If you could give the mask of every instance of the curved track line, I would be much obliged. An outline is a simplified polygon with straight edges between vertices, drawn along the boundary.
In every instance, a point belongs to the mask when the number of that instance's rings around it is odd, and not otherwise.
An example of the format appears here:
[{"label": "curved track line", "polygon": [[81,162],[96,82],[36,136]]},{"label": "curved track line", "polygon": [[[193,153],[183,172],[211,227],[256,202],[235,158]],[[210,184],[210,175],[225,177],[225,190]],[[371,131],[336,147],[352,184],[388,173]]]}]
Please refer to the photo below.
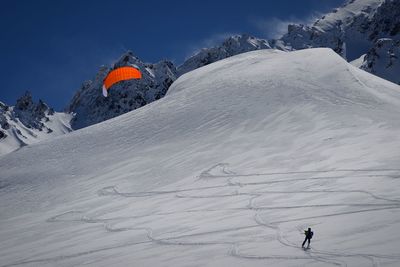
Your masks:
[{"label": "curved track line", "polygon": [[[375,267],[377,258],[400,260],[400,256],[394,255],[389,255],[353,253],[346,253],[323,251],[314,249],[306,254],[308,256],[297,256],[275,255],[261,256],[239,253],[238,244],[242,242],[226,241],[192,241],[191,238],[260,227],[267,227],[273,229],[276,233],[276,240],[285,246],[296,248],[299,247],[287,240],[280,229],[279,224],[283,223],[350,214],[386,210],[400,208],[400,200],[385,198],[363,190],[314,190],[292,191],[258,191],[246,193],[237,192],[230,194],[200,195],[182,195],[181,193],[236,186],[243,187],[250,185],[256,185],[280,183],[308,180],[347,179],[357,177],[371,177],[400,178],[393,174],[345,175],[337,176],[293,178],[247,183],[234,182],[233,179],[243,177],[302,174],[312,174],[336,172],[361,172],[366,173],[400,171],[400,169],[372,169],[368,170],[354,169],[311,171],[286,172],[244,174],[238,174],[228,169],[229,163],[219,163],[200,173],[197,179],[207,179],[222,178],[226,179],[226,184],[222,185],[180,189],[176,190],[133,192],[120,192],[116,186],[107,186],[97,191],[98,196],[147,197],[169,194],[175,194],[175,198],[219,198],[243,196],[249,196],[247,207],[241,208],[213,209],[198,209],[123,217],[108,218],[102,219],[83,216],[84,211],[70,211],[51,217],[45,221],[50,222],[67,222],[100,223],[106,232],[145,231],[148,240],[144,241],[127,243],[111,247],[107,247],[73,254],[42,259],[25,260],[4,266],[11,266],[34,263],[57,261],[112,249],[146,243],[154,243],[164,245],[193,246],[210,245],[231,245],[227,253],[231,256],[250,259],[272,259],[293,260],[300,259],[313,260],[335,265],[346,266],[347,263],[330,257],[362,257],[372,262]],[[162,216],[194,212],[225,212],[230,210],[240,210],[255,211],[254,218],[256,224],[202,232],[162,238],[153,236],[153,229],[146,227],[115,227],[107,222],[129,219],[142,218],[148,216]],[[392,203],[365,203],[348,203],[266,207],[253,205],[256,199],[266,194],[284,194],[338,193],[359,193],[366,194],[375,199],[387,201]],[[260,217],[257,211],[275,209],[327,207],[340,207],[343,206],[366,207],[382,207],[342,212],[283,220],[266,223]],[[214,176],[213,172],[222,173]],[[184,241],[176,239],[190,239]]]}]

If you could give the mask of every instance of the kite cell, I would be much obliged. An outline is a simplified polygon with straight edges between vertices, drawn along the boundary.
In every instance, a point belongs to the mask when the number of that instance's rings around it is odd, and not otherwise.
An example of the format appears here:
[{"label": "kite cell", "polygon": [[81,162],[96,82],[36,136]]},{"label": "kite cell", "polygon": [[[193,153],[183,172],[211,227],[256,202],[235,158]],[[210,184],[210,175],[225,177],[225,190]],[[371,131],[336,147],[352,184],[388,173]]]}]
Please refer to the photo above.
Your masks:
[{"label": "kite cell", "polygon": [[108,73],[108,74],[104,80],[103,85],[103,94],[106,98],[108,95],[108,90],[116,83],[127,80],[134,79],[139,79],[142,77],[141,72],[137,69],[133,67],[127,66],[123,67],[122,67],[115,69]]}]

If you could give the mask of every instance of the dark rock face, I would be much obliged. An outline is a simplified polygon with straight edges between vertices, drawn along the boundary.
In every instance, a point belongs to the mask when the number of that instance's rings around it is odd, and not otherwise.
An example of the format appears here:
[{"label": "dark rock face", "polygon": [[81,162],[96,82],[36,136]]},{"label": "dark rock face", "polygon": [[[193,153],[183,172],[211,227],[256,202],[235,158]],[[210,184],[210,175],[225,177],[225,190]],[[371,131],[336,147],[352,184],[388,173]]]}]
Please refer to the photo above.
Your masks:
[{"label": "dark rock face", "polygon": [[7,130],[11,127],[10,126],[7,119],[6,114],[9,109],[9,107],[1,102],[0,103],[0,127],[5,130]]},{"label": "dark rock face", "polygon": [[372,48],[367,53],[364,58],[364,62],[360,68],[363,69],[378,76],[398,84],[400,85],[400,41],[387,38],[383,38],[377,40]]},{"label": "dark rock face", "polygon": [[40,121],[43,119],[49,119],[45,116],[54,113],[54,110],[50,108],[41,100],[38,101],[38,103],[34,103],[31,94],[28,90],[25,94],[18,99],[14,107],[12,117],[14,120],[19,119],[26,127],[41,130],[44,128],[44,124]]},{"label": "dark rock face", "polygon": [[400,39],[400,2],[396,0],[386,0],[379,6],[371,20],[366,23],[365,32],[369,32],[369,39],[374,42],[381,38],[389,38],[393,39],[398,40]]},{"label": "dark rock face", "polygon": [[8,136],[4,133],[6,132],[3,132],[1,129],[0,132],[0,139],[3,139],[7,137]]}]

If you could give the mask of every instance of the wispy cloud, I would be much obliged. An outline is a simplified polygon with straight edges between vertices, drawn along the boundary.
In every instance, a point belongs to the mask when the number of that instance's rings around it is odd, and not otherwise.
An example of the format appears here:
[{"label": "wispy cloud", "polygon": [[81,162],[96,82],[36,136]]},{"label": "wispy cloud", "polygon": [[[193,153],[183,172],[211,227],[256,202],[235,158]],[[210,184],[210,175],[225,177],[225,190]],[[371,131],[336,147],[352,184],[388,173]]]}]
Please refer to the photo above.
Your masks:
[{"label": "wispy cloud", "polygon": [[202,48],[210,48],[221,44],[223,41],[231,36],[236,34],[237,33],[229,32],[226,32],[222,33],[216,33],[194,43],[189,44],[186,50],[185,56],[185,60],[199,52]]},{"label": "wispy cloud", "polygon": [[263,37],[270,39],[275,39],[279,38],[287,32],[287,28],[289,24],[298,24],[309,25],[315,22],[317,18],[318,18],[322,15],[318,13],[314,13],[309,16],[304,18],[289,17],[291,18],[281,19],[276,17],[264,18],[251,18],[250,23],[254,25]]},{"label": "wispy cloud", "polygon": [[204,47],[210,47],[215,46],[219,44],[231,36],[235,35],[237,33],[228,32],[224,32],[226,33],[218,33],[208,37],[201,41],[200,44]]}]

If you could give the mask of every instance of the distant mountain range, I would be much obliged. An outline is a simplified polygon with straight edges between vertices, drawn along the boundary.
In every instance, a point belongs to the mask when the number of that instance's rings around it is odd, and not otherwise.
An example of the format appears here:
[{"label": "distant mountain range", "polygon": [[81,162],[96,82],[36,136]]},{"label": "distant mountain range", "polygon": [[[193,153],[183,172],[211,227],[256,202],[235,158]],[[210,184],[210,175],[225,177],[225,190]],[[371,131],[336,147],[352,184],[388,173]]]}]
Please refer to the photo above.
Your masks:
[{"label": "distant mountain range", "polygon": [[[400,1],[394,0],[350,0],[340,7],[323,16],[311,25],[292,24],[288,26],[288,32],[279,39],[275,40],[267,40],[244,34],[232,36],[227,39],[220,45],[209,48],[203,48],[179,66],[175,66],[172,62],[164,60],[154,64],[143,62],[131,52],[127,52],[111,67],[102,66],[93,80],[84,82],[72,99],[65,112],[72,115],[62,115],[55,113],[60,120],[57,124],[66,126],[63,131],[55,130],[49,126],[50,134],[45,134],[43,138],[59,133],[67,132],[71,129],[80,129],[112,118],[141,107],[165,96],[172,83],[180,76],[193,70],[228,57],[255,50],[268,49],[277,49],[283,51],[289,51],[320,47],[328,47],[359,68],[400,85]],[[0,110],[0,120],[1,124],[0,135],[0,155],[13,150],[31,141],[20,129],[25,128],[30,131],[47,132],[46,116],[51,116],[52,111],[38,112],[44,108],[31,106],[21,114],[18,100],[15,107],[9,107],[3,104]],[[109,71],[117,66],[136,65],[142,70],[143,79],[122,82],[114,86],[110,91],[110,95],[106,99],[102,95],[102,81]],[[9,122],[19,118],[18,127]],[[70,122],[65,122],[65,118],[72,118]],[[39,106],[47,105],[40,101]],[[32,112],[32,115],[21,115]]]}]

